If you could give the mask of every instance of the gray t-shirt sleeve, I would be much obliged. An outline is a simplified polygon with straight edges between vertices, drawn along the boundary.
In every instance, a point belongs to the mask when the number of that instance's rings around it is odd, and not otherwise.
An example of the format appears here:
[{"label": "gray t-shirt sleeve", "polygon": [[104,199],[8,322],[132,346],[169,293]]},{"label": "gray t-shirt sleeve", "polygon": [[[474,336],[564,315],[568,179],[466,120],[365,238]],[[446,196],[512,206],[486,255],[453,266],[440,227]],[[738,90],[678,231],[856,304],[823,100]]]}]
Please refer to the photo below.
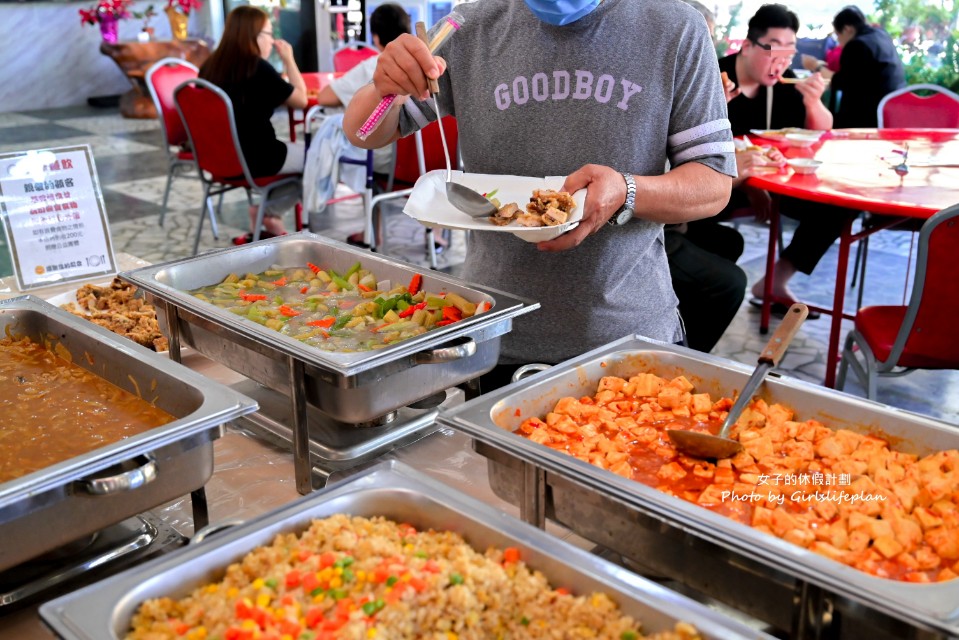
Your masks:
[{"label": "gray t-shirt sleeve", "polygon": [[690,161],[698,162],[726,175],[736,177],[735,151],[727,109],[716,53],[704,24],[699,21],[693,23],[689,41],[688,55],[680,57],[676,68],[673,101],[670,117],[668,144],[668,154],[670,165],[674,168]]}]

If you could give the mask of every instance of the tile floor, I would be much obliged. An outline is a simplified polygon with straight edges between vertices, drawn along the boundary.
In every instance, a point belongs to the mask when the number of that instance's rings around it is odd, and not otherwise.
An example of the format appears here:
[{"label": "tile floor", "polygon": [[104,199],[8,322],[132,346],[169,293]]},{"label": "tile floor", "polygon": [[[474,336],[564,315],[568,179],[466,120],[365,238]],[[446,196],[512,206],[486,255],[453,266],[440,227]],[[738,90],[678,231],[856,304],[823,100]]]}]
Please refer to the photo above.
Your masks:
[{"label": "tile floor", "polygon": [[[167,167],[157,121],[123,119],[116,110],[80,107],[16,113],[0,113],[0,152],[90,143],[94,154],[116,249],[158,263],[189,255],[198,216],[201,191],[199,181],[186,177],[176,178],[163,228],[157,226]],[[959,425],[959,372],[917,371],[903,378],[882,380],[879,391],[882,402]],[[911,234],[884,231],[871,239],[865,304],[902,304]],[[823,379],[829,318],[825,317],[805,323],[780,368],[796,378],[818,383]],[[766,340],[758,333],[759,311],[745,303],[713,354],[750,364],[754,363]],[[427,266],[422,228],[393,207],[385,219],[389,254],[415,264]],[[214,239],[207,224],[201,242],[201,251],[230,246],[230,238],[247,230],[246,196],[235,191],[224,198],[219,239]],[[310,220],[312,231],[341,240],[363,227],[358,200],[333,206]],[[831,302],[837,250],[833,248],[812,276],[797,275],[792,288],[810,302],[825,305]],[[746,239],[746,250],[740,262],[753,282],[763,273],[767,237],[765,228],[755,223],[741,223],[737,226]],[[451,246],[439,256],[439,268],[455,275],[465,256],[465,236],[454,232]],[[280,114],[274,119],[279,136],[287,135],[286,114]],[[6,249],[0,249],[0,276],[10,272]],[[865,395],[855,381],[847,383],[847,392]],[[847,298],[847,312],[855,306],[855,289]],[[287,227],[292,227],[292,216],[287,217]]]}]

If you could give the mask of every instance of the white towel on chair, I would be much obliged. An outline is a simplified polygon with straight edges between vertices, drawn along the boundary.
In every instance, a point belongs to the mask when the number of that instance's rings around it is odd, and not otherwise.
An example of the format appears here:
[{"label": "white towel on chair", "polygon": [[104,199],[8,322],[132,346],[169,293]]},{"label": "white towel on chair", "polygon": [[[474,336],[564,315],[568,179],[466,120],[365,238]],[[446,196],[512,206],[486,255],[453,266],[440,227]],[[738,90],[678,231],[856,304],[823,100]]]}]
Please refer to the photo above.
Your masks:
[{"label": "white towel on chair", "polygon": [[333,197],[337,183],[342,182],[355,192],[363,192],[366,184],[366,170],[364,165],[341,164],[340,159],[344,157],[357,160],[365,160],[367,151],[352,145],[346,137],[342,127],[343,114],[335,114],[324,119],[314,136],[307,152],[303,178],[304,204],[308,213],[318,213],[324,210],[328,201]]}]

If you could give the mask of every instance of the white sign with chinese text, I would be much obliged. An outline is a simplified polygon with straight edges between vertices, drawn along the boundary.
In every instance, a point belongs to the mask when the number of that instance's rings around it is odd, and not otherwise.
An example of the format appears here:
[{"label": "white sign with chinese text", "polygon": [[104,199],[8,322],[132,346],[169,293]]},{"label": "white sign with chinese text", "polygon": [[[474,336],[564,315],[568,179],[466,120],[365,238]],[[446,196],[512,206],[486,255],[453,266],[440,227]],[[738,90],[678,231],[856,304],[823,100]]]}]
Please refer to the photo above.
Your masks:
[{"label": "white sign with chinese text", "polygon": [[0,154],[0,210],[20,291],[100,276],[115,274],[117,270],[106,213],[90,146],[84,145],[4,154]]}]

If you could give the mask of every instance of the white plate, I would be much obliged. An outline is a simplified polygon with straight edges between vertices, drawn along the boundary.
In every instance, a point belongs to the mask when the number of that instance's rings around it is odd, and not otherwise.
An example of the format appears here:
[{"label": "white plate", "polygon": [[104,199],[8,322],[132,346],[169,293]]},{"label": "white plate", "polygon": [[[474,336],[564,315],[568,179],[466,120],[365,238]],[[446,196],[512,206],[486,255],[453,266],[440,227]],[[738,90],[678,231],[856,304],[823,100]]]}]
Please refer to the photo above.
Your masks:
[{"label": "white plate", "polygon": [[782,140],[789,134],[794,134],[814,136],[820,137],[824,135],[825,131],[812,130],[800,128],[786,128],[782,129],[767,130],[755,129],[749,131],[754,135],[769,139]]},{"label": "white plate", "polygon": [[[582,218],[586,189],[578,191],[572,195],[576,204],[567,223],[546,227],[524,227],[514,224],[503,226],[495,225],[484,218],[474,219],[452,206],[446,197],[445,182],[446,170],[434,170],[418,178],[403,212],[424,225],[451,229],[508,233],[532,243],[550,240],[574,228]],[[494,197],[503,205],[515,202],[523,211],[535,189],[547,189],[560,190],[566,177],[548,177],[544,178],[466,173],[453,171],[453,181],[473,189],[482,194],[496,190]]]}]

